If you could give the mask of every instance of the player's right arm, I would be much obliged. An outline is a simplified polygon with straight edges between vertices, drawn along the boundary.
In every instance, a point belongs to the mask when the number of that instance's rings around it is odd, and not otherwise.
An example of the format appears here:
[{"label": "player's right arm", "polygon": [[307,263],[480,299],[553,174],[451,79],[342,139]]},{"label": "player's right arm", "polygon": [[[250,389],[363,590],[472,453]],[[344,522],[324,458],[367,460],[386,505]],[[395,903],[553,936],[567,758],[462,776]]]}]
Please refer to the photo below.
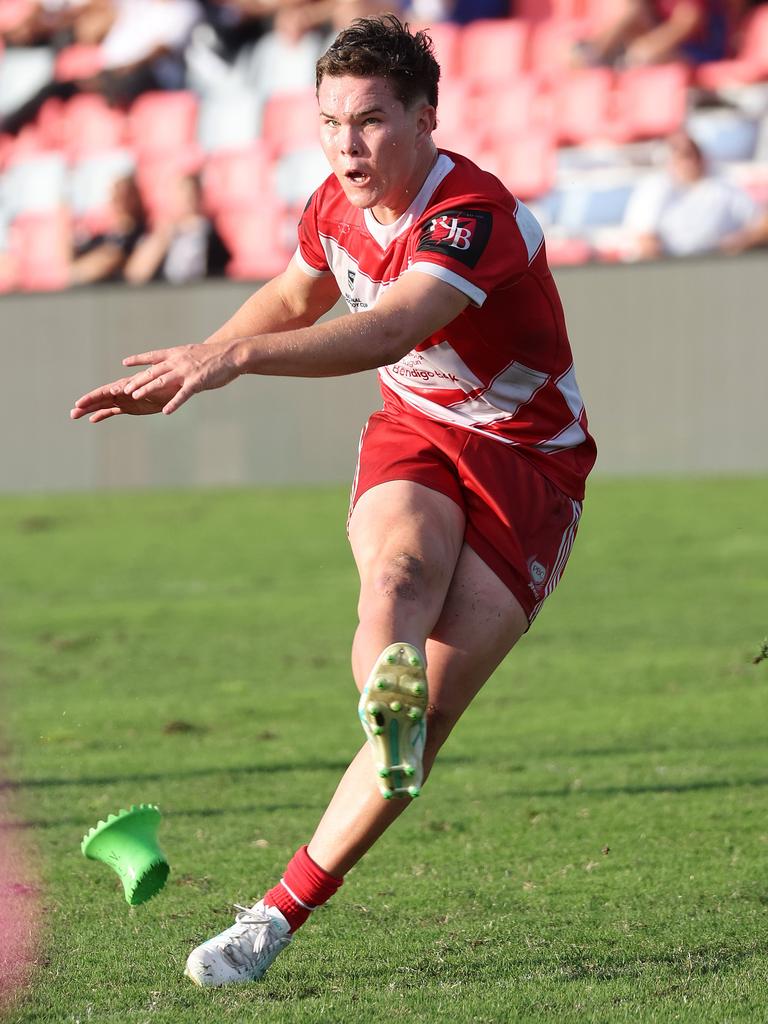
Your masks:
[{"label": "player's right arm", "polygon": [[[308,276],[293,258],[284,272],[271,280],[251,296],[228,321],[206,339],[205,343],[225,342],[239,338],[265,334],[276,334],[314,324],[320,317],[331,309],[339,297],[338,287],[332,274]],[[159,413],[177,390],[171,386],[167,392],[160,390],[145,398],[135,399],[122,391],[131,377],[122,377],[91,391],[78,400],[70,414],[72,420],[89,416],[94,423],[120,414],[143,415]]]},{"label": "player's right arm", "polygon": [[308,276],[293,258],[284,272],[271,280],[249,298],[228,321],[208,338],[205,342],[221,342],[249,336],[282,332],[312,325],[324,314],[330,310],[339,298],[339,291],[334,277],[330,273],[319,276]]}]

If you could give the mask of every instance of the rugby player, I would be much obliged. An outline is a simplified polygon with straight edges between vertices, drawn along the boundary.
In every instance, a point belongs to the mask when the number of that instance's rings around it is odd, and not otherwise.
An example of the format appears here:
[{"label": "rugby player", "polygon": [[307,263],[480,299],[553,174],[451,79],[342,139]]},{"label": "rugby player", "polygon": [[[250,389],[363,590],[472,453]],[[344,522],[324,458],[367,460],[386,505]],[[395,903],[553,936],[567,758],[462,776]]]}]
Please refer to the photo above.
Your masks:
[{"label": "rugby player", "polygon": [[[341,32],[317,65],[320,136],[332,173],[310,198],[299,226],[299,247],[286,270],[250,297],[228,322],[204,342],[128,356],[125,367],[148,366],[80,397],[70,415],[97,423],[122,414],[174,413],[197,392],[222,387],[242,374],[325,377],[379,368],[384,407],[372,415],[362,433],[347,530],[360,577],[359,622],[351,653],[366,743],[349,766],[309,842],[293,856],[281,878],[254,907],[240,907],[234,925],[190,953],[185,973],[201,987],[259,978],[315,908],[329,899],[355,864],[417,795],[440,747],[470,702],[531,623],[562,575],[578,527],[586,477],[595,459],[557,290],[547,264],[542,230],[531,212],[496,179],[459,154],[441,151],[433,143],[440,71],[427,36],[388,15],[357,20]],[[350,314],[317,324],[342,294]]]}]

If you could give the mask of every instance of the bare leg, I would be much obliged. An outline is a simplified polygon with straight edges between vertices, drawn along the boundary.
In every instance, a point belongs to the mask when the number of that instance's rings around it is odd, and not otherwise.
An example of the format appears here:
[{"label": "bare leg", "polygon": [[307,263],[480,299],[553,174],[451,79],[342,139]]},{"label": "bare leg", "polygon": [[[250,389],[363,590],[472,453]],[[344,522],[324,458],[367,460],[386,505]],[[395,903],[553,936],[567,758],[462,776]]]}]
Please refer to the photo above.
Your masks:
[{"label": "bare leg", "polygon": [[[430,693],[426,750],[424,758],[425,775],[429,772],[438,751],[462,713],[527,627],[525,614],[516,599],[486,564],[468,547],[464,545],[440,615],[426,647]],[[410,800],[384,801],[379,792],[372,767],[371,754],[366,744],[358,753],[342,779],[309,845],[310,856],[331,874],[342,875],[355,864],[408,805]],[[390,636],[380,641],[372,660],[376,658],[385,645],[399,638]]]},{"label": "bare leg", "polygon": [[362,689],[375,660],[385,647],[394,642],[407,642],[422,650],[440,614],[463,542],[465,522],[462,510],[446,496],[421,485],[405,481],[392,481],[374,487],[359,499],[350,523],[349,538],[360,576],[359,625],[353,642],[352,665],[356,685]]}]

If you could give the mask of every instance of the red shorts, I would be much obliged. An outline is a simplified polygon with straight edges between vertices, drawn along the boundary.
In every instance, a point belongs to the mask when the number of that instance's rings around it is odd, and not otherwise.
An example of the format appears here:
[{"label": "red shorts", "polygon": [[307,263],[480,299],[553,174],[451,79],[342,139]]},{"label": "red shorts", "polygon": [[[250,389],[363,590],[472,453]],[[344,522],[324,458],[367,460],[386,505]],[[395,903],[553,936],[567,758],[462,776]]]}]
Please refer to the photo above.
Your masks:
[{"label": "red shorts", "polygon": [[388,481],[405,480],[421,484],[452,498],[466,514],[465,541],[505,584],[521,604],[530,623],[561,578],[576,535],[582,504],[565,495],[526,460],[515,448],[464,429],[402,410],[395,415],[386,409],[372,414],[362,433],[357,469],[352,489],[350,514],[360,496],[372,487]]}]

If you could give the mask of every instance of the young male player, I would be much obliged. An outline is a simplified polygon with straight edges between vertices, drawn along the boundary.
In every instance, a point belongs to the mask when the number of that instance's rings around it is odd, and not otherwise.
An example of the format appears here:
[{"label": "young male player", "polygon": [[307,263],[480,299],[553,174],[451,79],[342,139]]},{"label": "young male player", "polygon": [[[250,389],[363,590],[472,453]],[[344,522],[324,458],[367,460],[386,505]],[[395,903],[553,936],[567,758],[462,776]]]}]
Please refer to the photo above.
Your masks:
[{"label": "young male player", "polygon": [[[428,38],[387,16],[359,20],[343,31],[317,65],[321,141],[333,173],[310,199],[300,224],[298,250],[285,272],[258,291],[207,342],[133,355],[123,364],[149,367],[79,398],[71,416],[98,422],[120,414],[172,413],[198,392],[223,386],[243,373],[323,377],[379,368],[384,404],[363,429],[348,532],[360,577],[359,624],[352,648],[352,669],[361,696],[359,712],[371,750],[364,745],[345,773],[309,844],[295,853],[282,878],[253,908],[240,908],[234,925],[191,952],[185,972],[200,986],[258,979],[312,911],[331,897],[351,868],[403,810],[418,789],[457,719],[528,626],[560,579],[577,531],[586,476],[596,458],[574,372],[561,305],[546,260],[542,232],[533,215],[495,179],[461,156],[438,151],[433,143],[439,72]],[[315,324],[342,293],[353,315]]]}]

